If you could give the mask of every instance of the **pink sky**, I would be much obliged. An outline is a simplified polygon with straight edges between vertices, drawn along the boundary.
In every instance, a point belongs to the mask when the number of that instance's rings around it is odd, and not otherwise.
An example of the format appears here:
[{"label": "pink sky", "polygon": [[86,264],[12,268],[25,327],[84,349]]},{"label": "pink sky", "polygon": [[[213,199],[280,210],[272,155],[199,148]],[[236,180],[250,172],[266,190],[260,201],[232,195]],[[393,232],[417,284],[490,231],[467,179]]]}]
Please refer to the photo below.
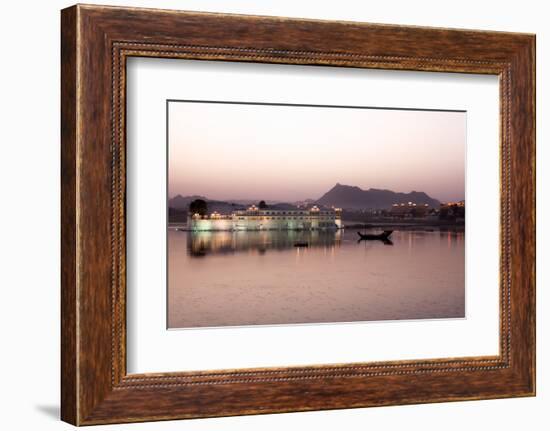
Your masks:
[{"label": "pink sky", "polygon": [[423,191],[440,201],[460,200],[465,198],[465,168],[466,112],[418,111],[230,104],[169,102],[169,196],[182,195],[202,195],[212,199],[258,199],[284,201],[293,201],[320,197],[337,183],[358,186],[364,189],[375,188],[389,189],[398,192]]}]

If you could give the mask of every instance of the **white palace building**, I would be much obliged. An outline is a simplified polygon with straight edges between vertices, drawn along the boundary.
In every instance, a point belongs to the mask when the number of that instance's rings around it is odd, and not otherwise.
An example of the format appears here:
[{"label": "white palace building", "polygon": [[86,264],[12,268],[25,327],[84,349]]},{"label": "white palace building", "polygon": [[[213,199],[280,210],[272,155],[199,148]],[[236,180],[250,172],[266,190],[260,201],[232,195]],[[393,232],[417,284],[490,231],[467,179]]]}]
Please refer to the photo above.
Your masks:
[{"label": "white palace building", "polygon": [[309,209],[299,210],[286,210],[260,209],[253,204],[248,209],[240,211],[236,211],[229,215],[224,215],[214,212],[209,216],[201,216],[198,214],[188,214],[187,223],[187,229],[193,231],[228,231],[251,230],[306,230],[329,229],[339,229],[342,227],[341,220],[341,208],[336,208],[329,210],[322,210],[315,206]]}]

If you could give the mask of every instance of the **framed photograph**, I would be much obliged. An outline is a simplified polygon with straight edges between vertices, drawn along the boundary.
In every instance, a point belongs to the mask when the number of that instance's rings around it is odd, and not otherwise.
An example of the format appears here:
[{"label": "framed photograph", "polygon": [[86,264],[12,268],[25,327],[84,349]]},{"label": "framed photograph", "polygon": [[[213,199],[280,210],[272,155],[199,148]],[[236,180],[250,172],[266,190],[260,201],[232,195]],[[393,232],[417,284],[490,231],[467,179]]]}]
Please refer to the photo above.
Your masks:
[{"label": "framed photograph", "polygon": [[535,35],[81,5],[62,10],[62,185],[62,420],[83,425],[528,396],[535,393]]},{"label": "framed photograph", "polygon": [[[177,100],[168,100],[168,262],[167,325],[169,329],[214,327],[465,318],[465,168],[466,112],[408,108]],[[384,188],[363,189],[348,184],[385,184]],[[394,192],[413,189],[430,191]]]}]

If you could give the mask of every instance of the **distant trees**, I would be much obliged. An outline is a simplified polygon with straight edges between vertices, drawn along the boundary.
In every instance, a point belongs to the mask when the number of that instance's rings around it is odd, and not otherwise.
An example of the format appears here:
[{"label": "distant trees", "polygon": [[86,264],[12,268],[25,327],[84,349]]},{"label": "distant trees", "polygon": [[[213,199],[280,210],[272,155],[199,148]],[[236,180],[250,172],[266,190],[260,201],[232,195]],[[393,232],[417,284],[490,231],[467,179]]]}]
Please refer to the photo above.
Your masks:
[{"label": "distant trees", "polygon": [[449,215],[449,207],[445,206],[441,206],[439,212],[439,219],[444,220],[445,218],[446,220]]},{"label": "distant trees", "polygon": [[465,218],[465,208],[464,204],[456,203],[451,203],[446,205],[441,205],[439,212],[439,218],[445,220],[451,220],[459,218]]},{"label": "distant trees", "polygon": [[425,214],[424,213],[423,210],[417,207],[413,207],[410,211],[411,216],[414,218],[420,217]]},{"label": "distant trees", "polygon": [[197,199],[192,201],[189,205],[189,211],[193,214],[198,214],[201,216],[205,216],[207,213],[207,204],[205,200],[201,199]]},{"label": "distant trees", "polygon": [[463,206],[455,206],[454,210],[455,216],[461,218],[465,218],[465,207]]},{"label": "distant trees", "polygon": [[267,208],[267,205],[265,201],[263,200],[261,200],[258,205],[259,210],[260,209],[264,209]]}]

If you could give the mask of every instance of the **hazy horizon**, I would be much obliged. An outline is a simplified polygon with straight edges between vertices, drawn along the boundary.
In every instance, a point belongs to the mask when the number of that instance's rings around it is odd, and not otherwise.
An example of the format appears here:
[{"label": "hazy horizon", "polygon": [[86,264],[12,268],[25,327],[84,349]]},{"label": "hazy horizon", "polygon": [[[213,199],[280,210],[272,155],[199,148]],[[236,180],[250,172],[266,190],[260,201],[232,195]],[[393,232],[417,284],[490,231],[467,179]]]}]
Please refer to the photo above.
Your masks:
[{"label": "hazy horizon", "polygon": [[292,202],[310,199],[317,200],[337,184],[407,193],[412,191],[423,192],[440,201],[456,201],[465,199],[465,169],[466,113],[453,111],[422,111],[263,105],[169,102],[169,162],[168,197],[199,195],[214,200],[261,200],[283,202]]}]

